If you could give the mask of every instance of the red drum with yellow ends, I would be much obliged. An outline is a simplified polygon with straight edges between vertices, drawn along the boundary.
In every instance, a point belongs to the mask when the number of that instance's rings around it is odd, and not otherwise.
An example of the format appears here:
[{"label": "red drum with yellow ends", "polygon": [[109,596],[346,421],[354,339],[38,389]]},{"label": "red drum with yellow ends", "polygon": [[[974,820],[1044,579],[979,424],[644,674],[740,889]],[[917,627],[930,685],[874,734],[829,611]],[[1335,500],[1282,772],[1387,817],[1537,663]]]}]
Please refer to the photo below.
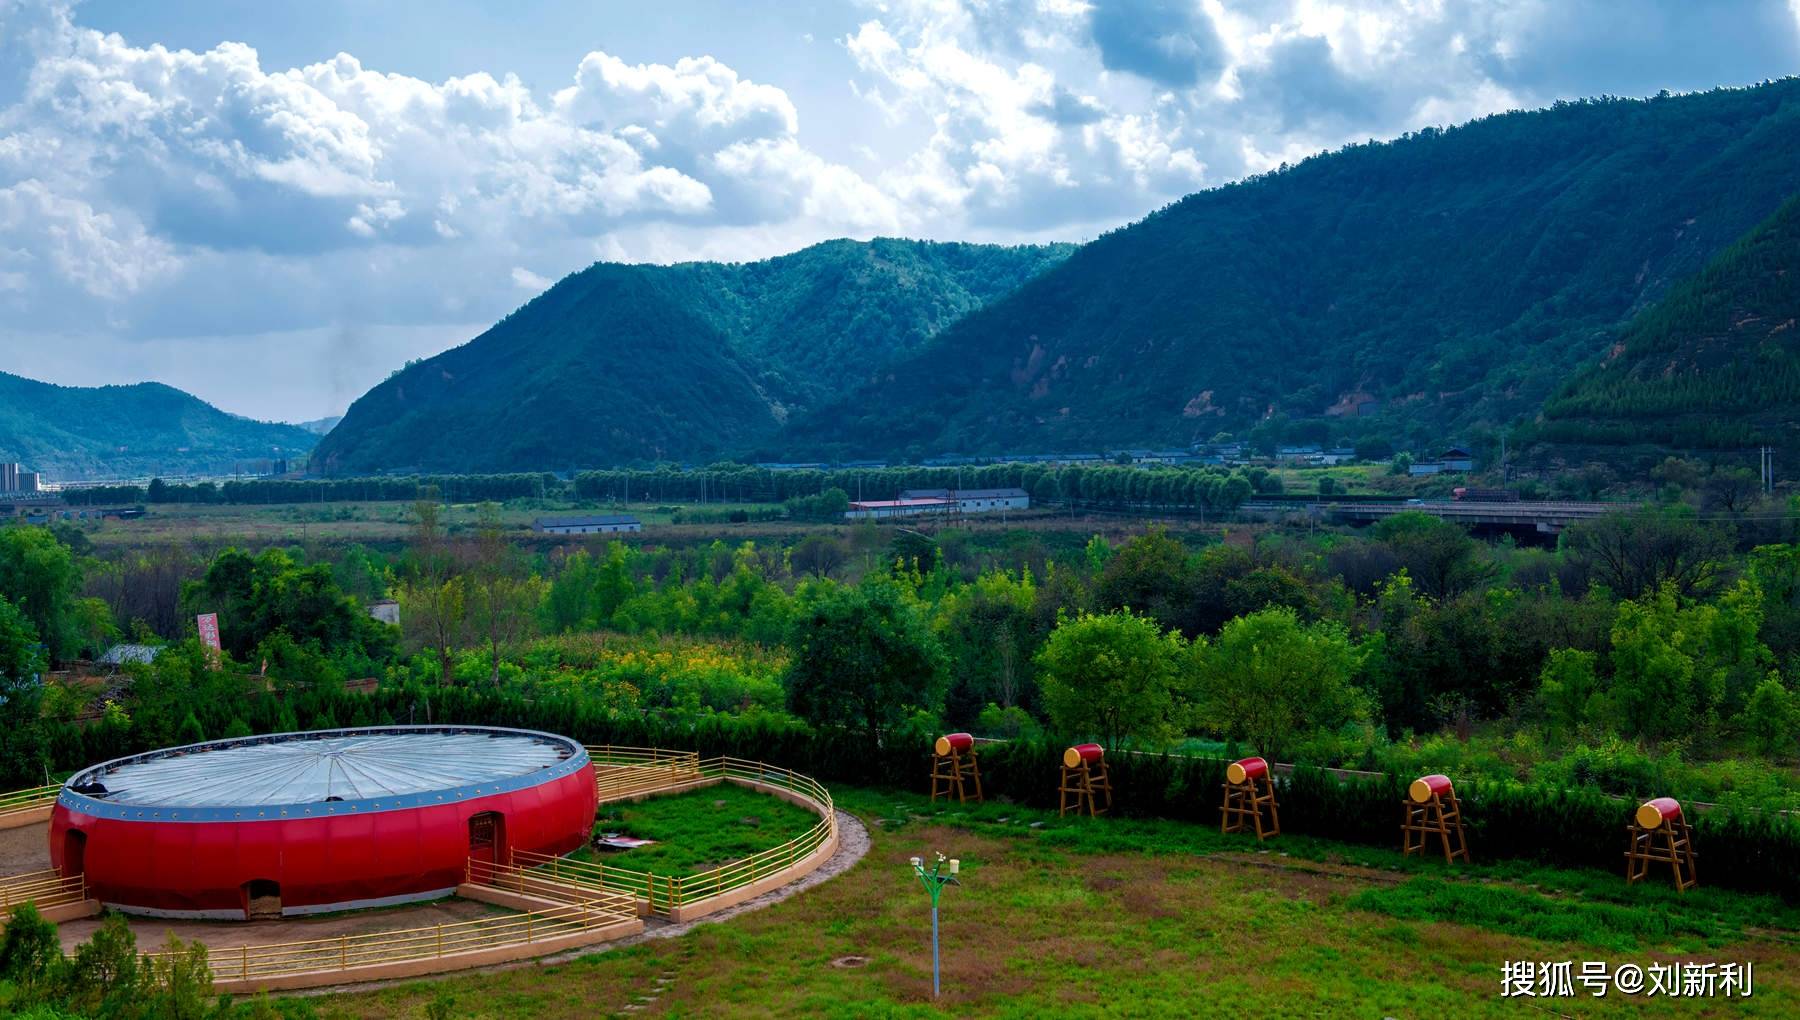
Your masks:
[{"label": "red drum with yellow ends", "polygon": [[1268,776],[1269,767],[1267,761],[1260,757],[1250,757],[1231,763],[1226,769],[1226,779],[1234,785],[1241,785],[1254,779]]},{"label": "red drum with yellow ends", "polygon": [[1072,746],[1066,749],[1063,756],[1064,765],[1068,768],[1077,768],[1084,762],[1092,764],[1098,762],[1103,758],[1104,750],[1100,745],[1091,742]]},{"label": "red drum with yellow ends", "polygon": [[1650,800],[1639,806],[1636,812],[1637,823],[1644,829],[1656,829],[1666,824],[1679,820],[1682,816],[1682,808],[1674,798],[1663,797]]},{"label": "red drum with yellow ends", "polygon": [[972,747],[974,739],[971,734],[964,732],[947,734],[938,737],[935,743],[935,753],[941,757],[947,757],[953,752],[966,752]]},{"label": "red drum with yellow ends", "polygon": [[1416,803],[1424,804],[1429,802],[1434,796],[1441,797],[1449,796],[1453,787],[1450,778],[1441,774],[1430,774],[1415,780],[1409,786],[1409,798]]}]

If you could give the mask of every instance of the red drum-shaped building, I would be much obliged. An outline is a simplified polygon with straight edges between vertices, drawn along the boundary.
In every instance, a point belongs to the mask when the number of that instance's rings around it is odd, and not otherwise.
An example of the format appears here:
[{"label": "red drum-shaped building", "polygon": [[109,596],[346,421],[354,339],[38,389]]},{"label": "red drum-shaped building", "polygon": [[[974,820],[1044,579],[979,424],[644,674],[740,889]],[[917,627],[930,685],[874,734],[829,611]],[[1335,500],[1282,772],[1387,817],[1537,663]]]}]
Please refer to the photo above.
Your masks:
[{"label": "red drum-shaped building", "polygon": [[559,855],[583,846],[591,832],[597,800],[593,766],[581,744],[567,738],[532,731],[460,726],[398,726],[271,735],[196,744],[119,759],[81,771],[66,783],[53,810],[49,848],[53,865],[65,876],[84,875],[91,896],[122,911],[160,916],[240,919],[361,908],[444,896],[463,880],[470,860],[506,862],[512,849]]}]

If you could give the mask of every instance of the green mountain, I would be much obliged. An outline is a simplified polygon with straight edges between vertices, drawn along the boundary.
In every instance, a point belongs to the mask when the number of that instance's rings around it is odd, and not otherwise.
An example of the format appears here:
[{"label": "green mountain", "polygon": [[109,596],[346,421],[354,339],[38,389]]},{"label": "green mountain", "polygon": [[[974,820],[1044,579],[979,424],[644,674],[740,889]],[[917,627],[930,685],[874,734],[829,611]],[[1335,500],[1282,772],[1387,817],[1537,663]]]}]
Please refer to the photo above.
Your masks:
[{"label": "green mountain", "polygon": [[303,457],[319,437],[296,426],[256,421],[222,411],[182,391],[157,383],[87,388],[56,386],[0,372],[0,461],[20,463],[51,481],[204,473],[227,473],[247,461]]},{"label": "green mountain", "polygon": [[1773,216],[1715,258],[1700,274],[1674,287],[1663,299],[1634,318],[1599,363],[1573,378],[1546,405],[1534,437],[1553,443],[1600,445],[1654,444],[1687,448],[1733,448],[1800,440],[1800,209],[1800,196],[1785,203]]},{"label": "green mountain", "polygon": [[791,424],[783,436],[788,456],[971,453],[1184,443],[1223,433],[1284,439],[1381,437],[1424,446],[1533,416],[1566,377],[1598,359],[1622,324],[1763,220],[1800,186],[1800,78],[1760,86],[1644,100],[1604,99],[1499,115],[1448,130],[1428,129],[1392,142],[1357,145],[1231,186],[1193,195],[1086,246],[1006,297],[975,311],[867,384]]},{"label": "green mountain", "polygon": [[472,341],[451,351],[409,365],[359,399],[317,448],[314,468],[337,474],[406,468],[455,471],[554,469],[700,457],[768,442],[790,416],[877,378],[882,367],[921,348],[939,330],[1068,256],[1070,246],[1009,247],[880,239],[871,242],[831,241],[779,258],[744,264],[691,263],[664,267],[602,263],[571,275]]}]

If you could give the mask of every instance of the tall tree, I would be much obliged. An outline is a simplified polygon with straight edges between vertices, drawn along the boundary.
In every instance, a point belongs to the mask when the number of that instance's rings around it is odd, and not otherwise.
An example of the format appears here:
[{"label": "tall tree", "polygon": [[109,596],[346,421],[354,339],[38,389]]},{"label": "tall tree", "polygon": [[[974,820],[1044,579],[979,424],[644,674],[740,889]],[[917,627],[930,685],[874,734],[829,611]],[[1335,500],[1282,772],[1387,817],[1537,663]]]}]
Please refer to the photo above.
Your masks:
[{"label": "tall tree", "polygon": [[467,590],[456,569],[455,558],[451,555],[440,514],[439,493],[435,486],[421,486],[413,506],[413,530],[411,542],[411,570],[399,590],[403,634],[410,648],[435,650],[439,661],[439,683],[451,681],[451,654],[461,641],[468,624]]},{"label": "tall tree", "polygon": [[498,686],[503,652],[528,632],[544,599],[545,583],[526,569],[515,548],[506,537],[497,506],[488,503],[482,509],[468,582],[467,602],[470,622],[489,653],[491,683]]},{"label": "tall tree", "polygon": [[1358,663],[1357,652],[1342,627],[1329,623],[1302,625],[1292,610],[1279,606],[1228,622],[1216,640],[1198,649],[1201,717],[1213,731],[1248,741],[1257,752],[1271,758],[1290,754],[1299,738],[1314,731],[1334,729],[1369,718],[1368,697],[1351,682]]},{"label": "tall tree", "polygon": [[33,628],[53,657],[73,656],[80,643],[71,614],[73,603],[81,583],[79,570],[69,549],[57,541],[48,529],[37,527],[0,527],[0,596],[8,600],[31,621]]},{"label": "tall tree", "polygon": [[31,622],[4,597],[0,595],[0,785],[12,786],[42,783],[41,687],[39,677],[44,665],[35,630]]},{"label": "tall tree", "polygon": [[941,702],[945,672],[942,651],[918,607],[899,586],[888,580],[870,580],[857,587],[832,587],[803,607],[790,626],[789,641],[793,657],[786,679],[789,709],[818,726],[847,726],[861,728],[873,745],[879,745],[885,732],[917,710],[935,711]]},{"label": "tall tree", "polygon": [[1723,558],[1730,552],[1734,540],[1731,528],[1721,524],[1703,525],[1687,507],[1659,506],[1612,514],[1573,525],[1563,536],[1563,546],[1573,565],[1593,582],[1603,584],[1623,599],[1637,599],[1671,584],[1682,599],[1710,593],[1719,583]]},{"label": "tall tree", "polygon": [[1178,698],[1185,644],[1178,633],[1165,631],[1155,620],[1123,610],[1066,620],[1051,633],[1036,657],[1044,706],[1057,730],[1072,736],[1094,735],[1109,747],[1118,747],[1127,737],[1154,744],[1167,741],[1180,733],[1182,721]]}]

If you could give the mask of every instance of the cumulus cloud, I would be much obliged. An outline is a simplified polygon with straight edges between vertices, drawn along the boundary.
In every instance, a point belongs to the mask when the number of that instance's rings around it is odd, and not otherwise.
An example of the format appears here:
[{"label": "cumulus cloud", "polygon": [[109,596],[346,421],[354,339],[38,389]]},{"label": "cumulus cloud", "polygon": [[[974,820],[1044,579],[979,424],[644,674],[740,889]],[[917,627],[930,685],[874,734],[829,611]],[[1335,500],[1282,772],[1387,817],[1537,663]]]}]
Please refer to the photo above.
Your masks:
[{"label": "cumulus cloud", "polygon": [[514,266],[511,271],[511,279],[518,288],[534,293],[540,292],[551,286],[554,281],[522,267]]},{"label": "cumulus cloud", "polygon": [[1091,12],[1090,31],[1105,68],[1133,73],[1167,86],[1191,86],[1220,71],[1223,64],[1223,47],[1206,12],[1192,0],[1095,0]]},{"label": "cumulus cloud", "polygon": [[[421,263],[492,263],[522,249],[584,263],[597,237],[654,221],[811,217],[824,232],[899,226],[893,206],[856,174],[803,148],[797,140],[799,114],[781,88],[748,80],[711,56],[637,65],[596,50],[572,69],[569,86],[540,97],[511,75],[483,71],[435,83],[366,67],[349,53],[290,70],[266,68],[253,48],[229,40],[202,52],[136,44],[82,27],[68,5],[40,0],[5,0],[0,5],[0,41],[27,66],[16,102],[0,112],[0,245],[9,293],[34,274],[114,303],[100,318],[116,325],[161,321],[165,310],[143,296],[166,283],[162,298],[188,286],[187,273],[254,265],[305,291],[329,265],[354,263],[358,278],[335,282],[382,292],[417,316],[465,316],[470,309],[447,309],[424,290],[443,286]],[[313,311],[274,299],[244,326],[260,330],[306,328],[340,312],[348,295]],[[510,278],[503,263],[478,287],[492,297],[483,313],[505,311],[497,282]],[[66,329],[66,308],[45,304],[39,320]]]}]

